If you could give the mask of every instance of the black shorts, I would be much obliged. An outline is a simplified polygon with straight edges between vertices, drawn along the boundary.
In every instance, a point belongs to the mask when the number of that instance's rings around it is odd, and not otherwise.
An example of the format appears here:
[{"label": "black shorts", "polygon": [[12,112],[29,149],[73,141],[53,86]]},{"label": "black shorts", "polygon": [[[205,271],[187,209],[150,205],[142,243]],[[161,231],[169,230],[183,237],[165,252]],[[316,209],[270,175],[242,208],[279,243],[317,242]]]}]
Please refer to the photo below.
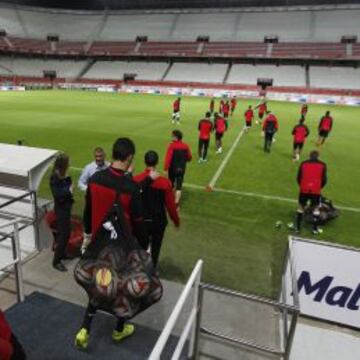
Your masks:
[{"label": "black shorts", "polygon": [[229,114],[228,113],[224,113],[223,115],[226,120],[229,116]]},{"label": "black shorts", "polygon": [[252,127],[252,121],[246,121],[246,127],[248,127],[248,128]]},{"label": "black shorts", "polygon": [[302,149],[304,145],[304,143],[298,143],[294,142],[293,145],[293,149],[295,150],[297,149],[302,150]]},{"label": "black shorts", "polygon": [[258,115],[260,119],[263,119],[264,115],[264,113],[259,113]]},{"label": "black shorts", "polygon": [[320,130],[319,132],[319,136],[322,137],[327,138],[329,134],[329,131],[327,130]]},{"label": "black shorts", "polygon": [[169,170],[168,175],[170,181],[171,181],[173,188],[177,190],[181,190],[183,185],[184,177],[184,171],[179,171]]},{"label": "black shorts", "polygon": [[223,133],[216,132],[215,136],[216,140],[221,140],[223,136]]},{"label": "black shorts", "polygon": [[309,201],[311,206],[312,207],[316,207],[320,205],[321,195],[317,194],[312,194],[300,193],[299,196],[299,203],[302,207],[306,207],[308,203]]}]

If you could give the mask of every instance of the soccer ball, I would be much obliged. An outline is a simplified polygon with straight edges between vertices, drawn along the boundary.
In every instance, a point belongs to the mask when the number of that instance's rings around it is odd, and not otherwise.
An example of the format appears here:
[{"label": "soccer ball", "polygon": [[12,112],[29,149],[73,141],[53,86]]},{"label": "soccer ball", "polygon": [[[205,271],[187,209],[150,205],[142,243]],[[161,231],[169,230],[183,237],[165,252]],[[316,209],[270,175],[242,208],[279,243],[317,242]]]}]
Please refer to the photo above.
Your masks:
[{"label": "soccer ball", "polygon": [[105,267],[102,267],[95,272],[95,286],[97,291],[100,296],[110,299],[114,298],[116,294],[116,289],[114,276],[112,272],[109,268]]},{"label": "soccer ball", "polygon": [[151,282],[148,276],[144,273],[137,273],[133,275],[130,275],[125,281],[124,288],[124,292],[130,296],[130,297],[137,298],[141,298],[145,296],[149,293],[150,289]]}]

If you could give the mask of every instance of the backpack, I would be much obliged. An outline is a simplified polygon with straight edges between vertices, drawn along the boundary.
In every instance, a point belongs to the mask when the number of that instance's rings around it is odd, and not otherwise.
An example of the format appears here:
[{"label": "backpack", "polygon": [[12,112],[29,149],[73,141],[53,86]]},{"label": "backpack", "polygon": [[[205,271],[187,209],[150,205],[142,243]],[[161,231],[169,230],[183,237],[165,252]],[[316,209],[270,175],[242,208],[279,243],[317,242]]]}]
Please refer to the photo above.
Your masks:
[{"label": "backpack", "polygon": [[88,295],[90,303],[98,309],[105,311],[125,320],[130,319],[160,300],[163,293],[163,288],[155,269],[150,255],[140,247],[137,241],[132,235],[128,224],[125,218],[121,204],[118,203],[119,193],[117,193],[115,201],[96,234],[94,239],[76,266],[74,272],[74,276],[77,283],[84,288]]},{"label": "backpack", "polygon": [[[334,207],[332,201],[324,197],[321,197],[321,200],[319,208],[320,213],[319,220],[319,225],[323,225],[332,220],[338,217],[340,214],[339,210]],[[313,208],[307,208],[305,211],[305,219],[308,223],[312,224],[314,223],[313,212]]]},{"label": "backpack", "polygon": [[265,132],[267,133],[271,133],[271,134],[276,132],[275,122],[273,121],[267,121],[266,123]]}]

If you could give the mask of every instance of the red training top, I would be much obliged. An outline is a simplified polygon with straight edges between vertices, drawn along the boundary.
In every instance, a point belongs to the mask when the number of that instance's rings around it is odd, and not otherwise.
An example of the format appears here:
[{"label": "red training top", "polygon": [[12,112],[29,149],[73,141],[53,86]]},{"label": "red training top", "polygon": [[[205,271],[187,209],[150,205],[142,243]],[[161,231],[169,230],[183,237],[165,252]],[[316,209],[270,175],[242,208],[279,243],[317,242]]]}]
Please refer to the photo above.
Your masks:
[{"label": "red training top", "polygon": [[169,144],[166,154],[164,168],[165,172],[171,168],[185,168],[187,162],[191,161],[192,157],[191,151],[189,146],[185,143],[180,140],[176,140]]},{"label": "red training top", "polygon": [[304,143],[309,134],[309,130],[307,126],[303,124],[299,124],[295,126],[292,132],[292,134],[294,138],[294,143],[296,143],[300,144]]},{"label": "red training top", "polygon": [[213,99],[210,101],[210,103],[209,108],[211,112],[214,110],[215,103]]},{"label": "red training top", "polygon": [[232,98],[231,101],[231,109],[234,110],[235,109],[237,104],[237,100],[234,98]]},{"label": "red training top", "polygon": [[267,110],[267,104],[263,103],[258,106],[259,112],[259,114],[264,114]]},{"label": "red training top", "polygon": [[333,118],[330,116],[325,116],[321,118],[319,126],[319,130],[322,131],[331,131],[333,123]]},{"label": "red training top", "polygon": [[224,100],[221,100],[220,103],[219,108],[219,112],[222,113],[223,112]]},{"label": "red training top", "polygon": [[322,188],[326,185],[327,179],[327,171],[326,164],[317,160],[315,161],[309,160],[302,162],[299,168],[297,179],[297,181],[300,187],[300,192],[306,194],[311,194],[320,195]]},{"label": "red training top", "polygon": [[254,113],[252,109],[248,109],[245,113],[245,119],[247,122],[251,122],[252,121],[254,117]]},{"label": "red training top", "polygon": [[208,140],[210,137],[210,135],[213,130],[213,125],[211,121],[210,120],[205,118],[199,121],[198,129],[199,131],[199,138],[202,140]]},{"label": "red training top", "polygon": [[216,133],[221,134],[223,134],[227,129],[227,122],[224,118],[220,117],[218,117],[215,121],[215,129]]},{"label": "red training top", "polygon": [[222,109],[224,110],[222,111],[224,115],[228,115],[229,111],[230,111],[230,107],[228,103],[224,103]]},{"label": "red training top", "polygon": [[269,131],[270,129],[277,130],[278,130],[279,126],[278,127],[278,122],[277,118],[274,114],[270,113],[266,118],[263,124],[263,131]]},{"label": "red training top", "polygon": [[308,111],[308,106],[307,104],[303,104],[301,108],[301,115],[306,115]]},{"label": "red training top", "polygon": [[180,100],[178,99],[176,99],[173,104],[173,108],[174,112],[176,112],[180,110]]}]

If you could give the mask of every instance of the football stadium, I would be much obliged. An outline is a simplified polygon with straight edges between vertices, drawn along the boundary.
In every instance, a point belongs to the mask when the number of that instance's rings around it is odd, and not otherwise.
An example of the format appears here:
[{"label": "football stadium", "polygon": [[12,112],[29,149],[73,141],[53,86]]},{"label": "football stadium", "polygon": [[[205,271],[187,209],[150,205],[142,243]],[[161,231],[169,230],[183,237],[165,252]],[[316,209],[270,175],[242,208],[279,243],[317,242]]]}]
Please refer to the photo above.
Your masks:
[{"label": "football stadium", "polygon": [[0,360],[130,359],[319,360],[357,360],[360,341],[360,239],[357,225],[360,220],[360,69],[360,1],[244,0],[90,0],[86,1],[0,0]]}]

